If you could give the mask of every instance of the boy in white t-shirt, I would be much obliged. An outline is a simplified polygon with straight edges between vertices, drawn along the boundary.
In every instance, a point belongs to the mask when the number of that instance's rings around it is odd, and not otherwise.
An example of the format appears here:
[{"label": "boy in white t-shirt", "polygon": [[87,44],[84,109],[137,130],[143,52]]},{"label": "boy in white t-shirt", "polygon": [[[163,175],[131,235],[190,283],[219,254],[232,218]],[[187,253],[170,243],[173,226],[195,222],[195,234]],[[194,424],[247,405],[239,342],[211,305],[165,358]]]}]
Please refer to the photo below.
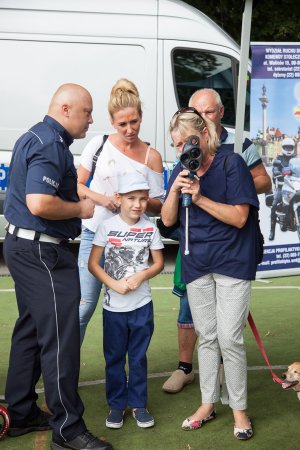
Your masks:
[{"label": "boy in white t-shirt", "polygon": [[[93,275],[105,284],[103,304],[103,345],[106,364],[106,395],[110,410],[105,425],[110,428],[121,428],[123,424],[123,417],[128,404],[132,409],[132,413],[139,427],[146,428],[154,426],[154,419],[147,409],[147,358],[146,354],[154,329],[152,296],[148,280],[162,271],[164,264],[162,251],[163,245],[159,232],[155,225],[144,215],[149,197],[149,186],[144,176],[138,173],[124,175],[120,180],[117,194],[120,202],[120,213],[105,221],[98,227],[94,239],[88,267]],[[104,269],[98,264],[105,249],[105,264]],[[128,357],[129,374],[128,383],[125,369],[126,359],[126,353]],[[149,251],[153,262],[149,268]]]}]

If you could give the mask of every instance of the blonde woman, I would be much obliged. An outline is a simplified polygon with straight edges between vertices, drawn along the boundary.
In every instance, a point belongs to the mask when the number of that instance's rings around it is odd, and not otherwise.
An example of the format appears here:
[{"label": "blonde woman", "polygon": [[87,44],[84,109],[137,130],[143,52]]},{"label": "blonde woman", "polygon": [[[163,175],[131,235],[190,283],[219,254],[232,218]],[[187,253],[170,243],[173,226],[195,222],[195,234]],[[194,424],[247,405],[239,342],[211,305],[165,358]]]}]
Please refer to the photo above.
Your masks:
[{"label": "blonde woman", "polygon": [[[242,157],[232,152],[232,148],[218,147],[218,139],[213,122],[203,119],[196,109],[189,107],[178,111],[171,120],[170,132],[175,145],[180,153],[190,134],[198,136],[203,156],[202,163],[194,178],[188,178],[188,170],[182,168],[180,163],[174,168],[169,183],[166,199],[161,212],[162,220],[166,226],[170,226],[180,220],[180,245],[182,261],[182,281],[186,283],[189,302],[196,333],[199,338],[198,355],[202,402],[196,412],[184,420],[182,426],[183,430],[195,430],[216,417],[215,404],[219,400],[220,390],[218,375],[220,359],[222,355],[229,396],[229,404],[233,411],[235,437],[244,440],[251,438],[253,434],[251,423],[246,413],[247,403],[247,368],[243,337],[243,331],[248,314],[250,299],[250,280],[255,279],[256,267],[256,233],[251,208],[258,208],[259,204],[252,177]],[[186,208],[182,208],[182,194],[191,194],[192,204],[188,209],[189,225],[186,230]],[[189,234],[189,254],[185,253],[185,232]]]}]

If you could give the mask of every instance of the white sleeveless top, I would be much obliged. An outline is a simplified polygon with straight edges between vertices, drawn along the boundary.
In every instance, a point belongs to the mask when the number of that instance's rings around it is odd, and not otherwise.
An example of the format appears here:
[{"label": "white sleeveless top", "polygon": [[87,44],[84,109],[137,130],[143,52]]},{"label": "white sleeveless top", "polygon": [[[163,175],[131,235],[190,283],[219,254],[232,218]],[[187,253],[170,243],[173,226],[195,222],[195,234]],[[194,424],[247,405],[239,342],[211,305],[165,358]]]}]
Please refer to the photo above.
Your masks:
[{"label": "white sleeveless top", "polygon": [[[148,151],[145,163],[141,163],[129,158],[112,145],[107,139],[98,158],[93,179],[91,180],[90,189],[93,191],[107,196],[111,196],[118,191],[118,179],[128,172],[133,174],[138,172],[143,174],[147,180],[150,188],[149,195],[152,198],[158,198],[162,203],[164,198],[164,190],[163,173],[159,173],[152,170],[146,164],[148,157]],[[80,158],[80,164],[91,173],[92,167],[92,160],[94,155],[101,145],[103,140],[103,135],[97,135],[88,143],[84,149]],[[104,220],[117,214],[100,205],[95,205],[95,210],[93,218],[82,220],[82,225],[92,231],[95,232],[99,224]]]}]

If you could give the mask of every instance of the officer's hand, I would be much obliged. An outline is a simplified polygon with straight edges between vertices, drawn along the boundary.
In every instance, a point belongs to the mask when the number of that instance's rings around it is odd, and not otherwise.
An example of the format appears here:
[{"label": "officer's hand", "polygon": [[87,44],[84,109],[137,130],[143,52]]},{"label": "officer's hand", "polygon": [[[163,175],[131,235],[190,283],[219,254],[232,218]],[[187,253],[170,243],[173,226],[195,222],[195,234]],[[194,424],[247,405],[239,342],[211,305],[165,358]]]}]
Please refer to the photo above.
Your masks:
[{"label": "officer's hand", "polygon": [[89,198],[85,198],[81,200],[80,200],[79,204],[80,204],[81,211],[78,217],[82,219],[85,219],[92,218],[94,214],[94,210],[95,206],[94,202]]}]

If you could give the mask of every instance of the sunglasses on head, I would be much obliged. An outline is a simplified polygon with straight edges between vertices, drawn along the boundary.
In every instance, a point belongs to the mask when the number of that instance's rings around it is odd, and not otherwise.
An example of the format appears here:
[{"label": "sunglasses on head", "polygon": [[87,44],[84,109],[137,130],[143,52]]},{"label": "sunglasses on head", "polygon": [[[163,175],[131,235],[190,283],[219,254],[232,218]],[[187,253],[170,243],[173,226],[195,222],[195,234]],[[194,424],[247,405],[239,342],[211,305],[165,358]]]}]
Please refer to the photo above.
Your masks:
[{"label": "sunglasses on head", "polygon": [[195,114],[201,118],[204,124],[205,122],[203,118],[199,112],[193,107],[183,107],[176,112],[173,117],[177,117],[175,116],[186,113],[191,113]]}]

